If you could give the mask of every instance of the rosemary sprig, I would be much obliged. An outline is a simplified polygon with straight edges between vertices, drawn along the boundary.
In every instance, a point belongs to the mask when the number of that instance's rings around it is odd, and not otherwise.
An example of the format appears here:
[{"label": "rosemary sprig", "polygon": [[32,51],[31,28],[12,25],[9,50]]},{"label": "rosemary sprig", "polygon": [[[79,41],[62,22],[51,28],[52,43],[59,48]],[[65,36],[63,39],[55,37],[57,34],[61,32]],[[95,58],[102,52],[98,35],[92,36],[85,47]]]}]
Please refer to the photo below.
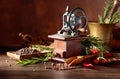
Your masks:
[{"label": "rosemary sprig", "polygon": [[100,49],[100,53],[99,56],[102,57],[103,57],[103,51],[105,50],[109,50],[109,48],[105,45],[104,44],[98,37],[91,36],[89,35],[87,39],[82,40],[82,45],[83,45],[87,48],[85,52],[82,54],[87,55],[92,54],[91,50],[95,47],[96,48]]},{"label": "rosemary sprig", "polygon": [[49,57],[52,57],[52,53],[48,53],[44,56],[36,58],[26,59],[19,61],[17,61],[17,64],[20,64],[24,66],[28,65],[33,64],[44,62],[47,62],[49,59]]},{"label": "rosemary sprig", "polygon": [[104,8],[104,10],[103,15],[99,16],[101,15],[98,15],[98,22],[101,24],[114,24],[120,22],[120,16],[118,12],[119,11],[113,12],[112,8],[113,10],[114,6],[114,0],[108,0],[108,2]]}]

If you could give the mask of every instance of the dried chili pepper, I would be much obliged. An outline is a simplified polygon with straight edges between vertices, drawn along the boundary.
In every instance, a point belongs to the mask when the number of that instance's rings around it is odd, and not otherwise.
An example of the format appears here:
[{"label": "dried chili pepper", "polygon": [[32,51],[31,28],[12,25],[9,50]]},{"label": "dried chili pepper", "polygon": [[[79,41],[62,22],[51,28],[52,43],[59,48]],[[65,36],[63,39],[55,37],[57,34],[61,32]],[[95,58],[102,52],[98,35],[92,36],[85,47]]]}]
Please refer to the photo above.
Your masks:
[{"label": "dried chili pepper", "polygon": [[93,60],[93,62],[94,64],[98,64],[99,62],[99,60],[97,58]]},{"label": "dried chili pepper", "polygon": [[91,50],[92,54],[100,53],[99,52],[101,51],[98,49],[93,49]]},{"label": "dried chili pepper", "polygon": [[90,63],[85,62],[84,61],[83,66],[89,68],[93,68],[94,66]]}]

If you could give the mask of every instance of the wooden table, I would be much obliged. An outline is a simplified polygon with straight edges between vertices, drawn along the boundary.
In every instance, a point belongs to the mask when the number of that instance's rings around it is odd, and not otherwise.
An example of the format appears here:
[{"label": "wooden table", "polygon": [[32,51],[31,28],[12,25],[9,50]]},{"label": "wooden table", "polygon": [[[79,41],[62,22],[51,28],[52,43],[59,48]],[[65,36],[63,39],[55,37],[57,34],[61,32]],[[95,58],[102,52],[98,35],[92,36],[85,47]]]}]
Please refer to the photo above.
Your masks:
[{"label": "wooden table", "polygon": [[109,65],[105,66],[99,66],[101,65],[94,66],[97,68],[95,69],[83,68],[82,66],[78,68],[70,70],[64,70],[60,71],[52,70],[47,69],[47,71],[44,67],[44,64],[40,63],[41,64],[37,64],[25,66],[17,65],[15,60],[13,60],[8,57],[4,54],[0,54],[0,79],[120,79],[120,64]]}]

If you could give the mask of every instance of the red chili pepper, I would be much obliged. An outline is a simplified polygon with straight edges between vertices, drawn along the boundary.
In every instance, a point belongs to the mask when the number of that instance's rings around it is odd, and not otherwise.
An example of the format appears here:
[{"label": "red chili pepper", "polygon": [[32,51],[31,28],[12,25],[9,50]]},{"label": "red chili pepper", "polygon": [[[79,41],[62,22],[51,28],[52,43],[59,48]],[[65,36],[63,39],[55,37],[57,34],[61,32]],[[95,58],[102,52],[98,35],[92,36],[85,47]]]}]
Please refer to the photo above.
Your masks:
[{"label": "red chili pepper", "polygon": [[102,63],[105,64],[103,63],[108,63],[108,60],[106,59],[102,59],[104,60],[100,60],[101,65]]},{"label": "red chili pepper", "polygon": [[109,58],[114,57],[114,55],[110,53],[106,52],[104,52],[104,56],[106,59]]},{"label": "red chili pepper", "polygon": [[98,64],[99,62],[99,60],[97,58],[93,60],[93,62],[94,64]]},{"label": "red chili pepper", "polygon": [[94,66],[90,63],[88,63],[84,62],[83,65],[83,66],[88,68],[92,68]]},{"label": "red chili pepper", "polygon": [[92,53],[95,54],[101,51],[98,49],[92,49]]}]

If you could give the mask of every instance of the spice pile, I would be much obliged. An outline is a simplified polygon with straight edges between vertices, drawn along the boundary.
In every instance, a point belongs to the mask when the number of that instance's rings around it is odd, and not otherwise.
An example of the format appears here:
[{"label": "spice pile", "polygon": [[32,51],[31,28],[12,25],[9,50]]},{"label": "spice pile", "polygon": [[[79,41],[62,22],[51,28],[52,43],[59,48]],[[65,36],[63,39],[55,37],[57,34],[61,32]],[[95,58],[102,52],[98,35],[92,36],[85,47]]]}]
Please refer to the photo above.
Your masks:
[{"label": "spice pile", "polygon": [[61,70],[69,70],[77,68],[77,66],[67,66],[63,63],[54,63],[56,62],[52,63],[54,62],[50,63],[49,65],[45,63],[44,64],[45,69],[56,70],[56,71]]},{"label": "spice pile", "polygon": [[21,49],[20,49],[17,51],[16,52],[17,55],[22,55],[35,54],[39,54],[41,52],[37,51],[39,50],[33,49],[30,47],[26,47]]}]

